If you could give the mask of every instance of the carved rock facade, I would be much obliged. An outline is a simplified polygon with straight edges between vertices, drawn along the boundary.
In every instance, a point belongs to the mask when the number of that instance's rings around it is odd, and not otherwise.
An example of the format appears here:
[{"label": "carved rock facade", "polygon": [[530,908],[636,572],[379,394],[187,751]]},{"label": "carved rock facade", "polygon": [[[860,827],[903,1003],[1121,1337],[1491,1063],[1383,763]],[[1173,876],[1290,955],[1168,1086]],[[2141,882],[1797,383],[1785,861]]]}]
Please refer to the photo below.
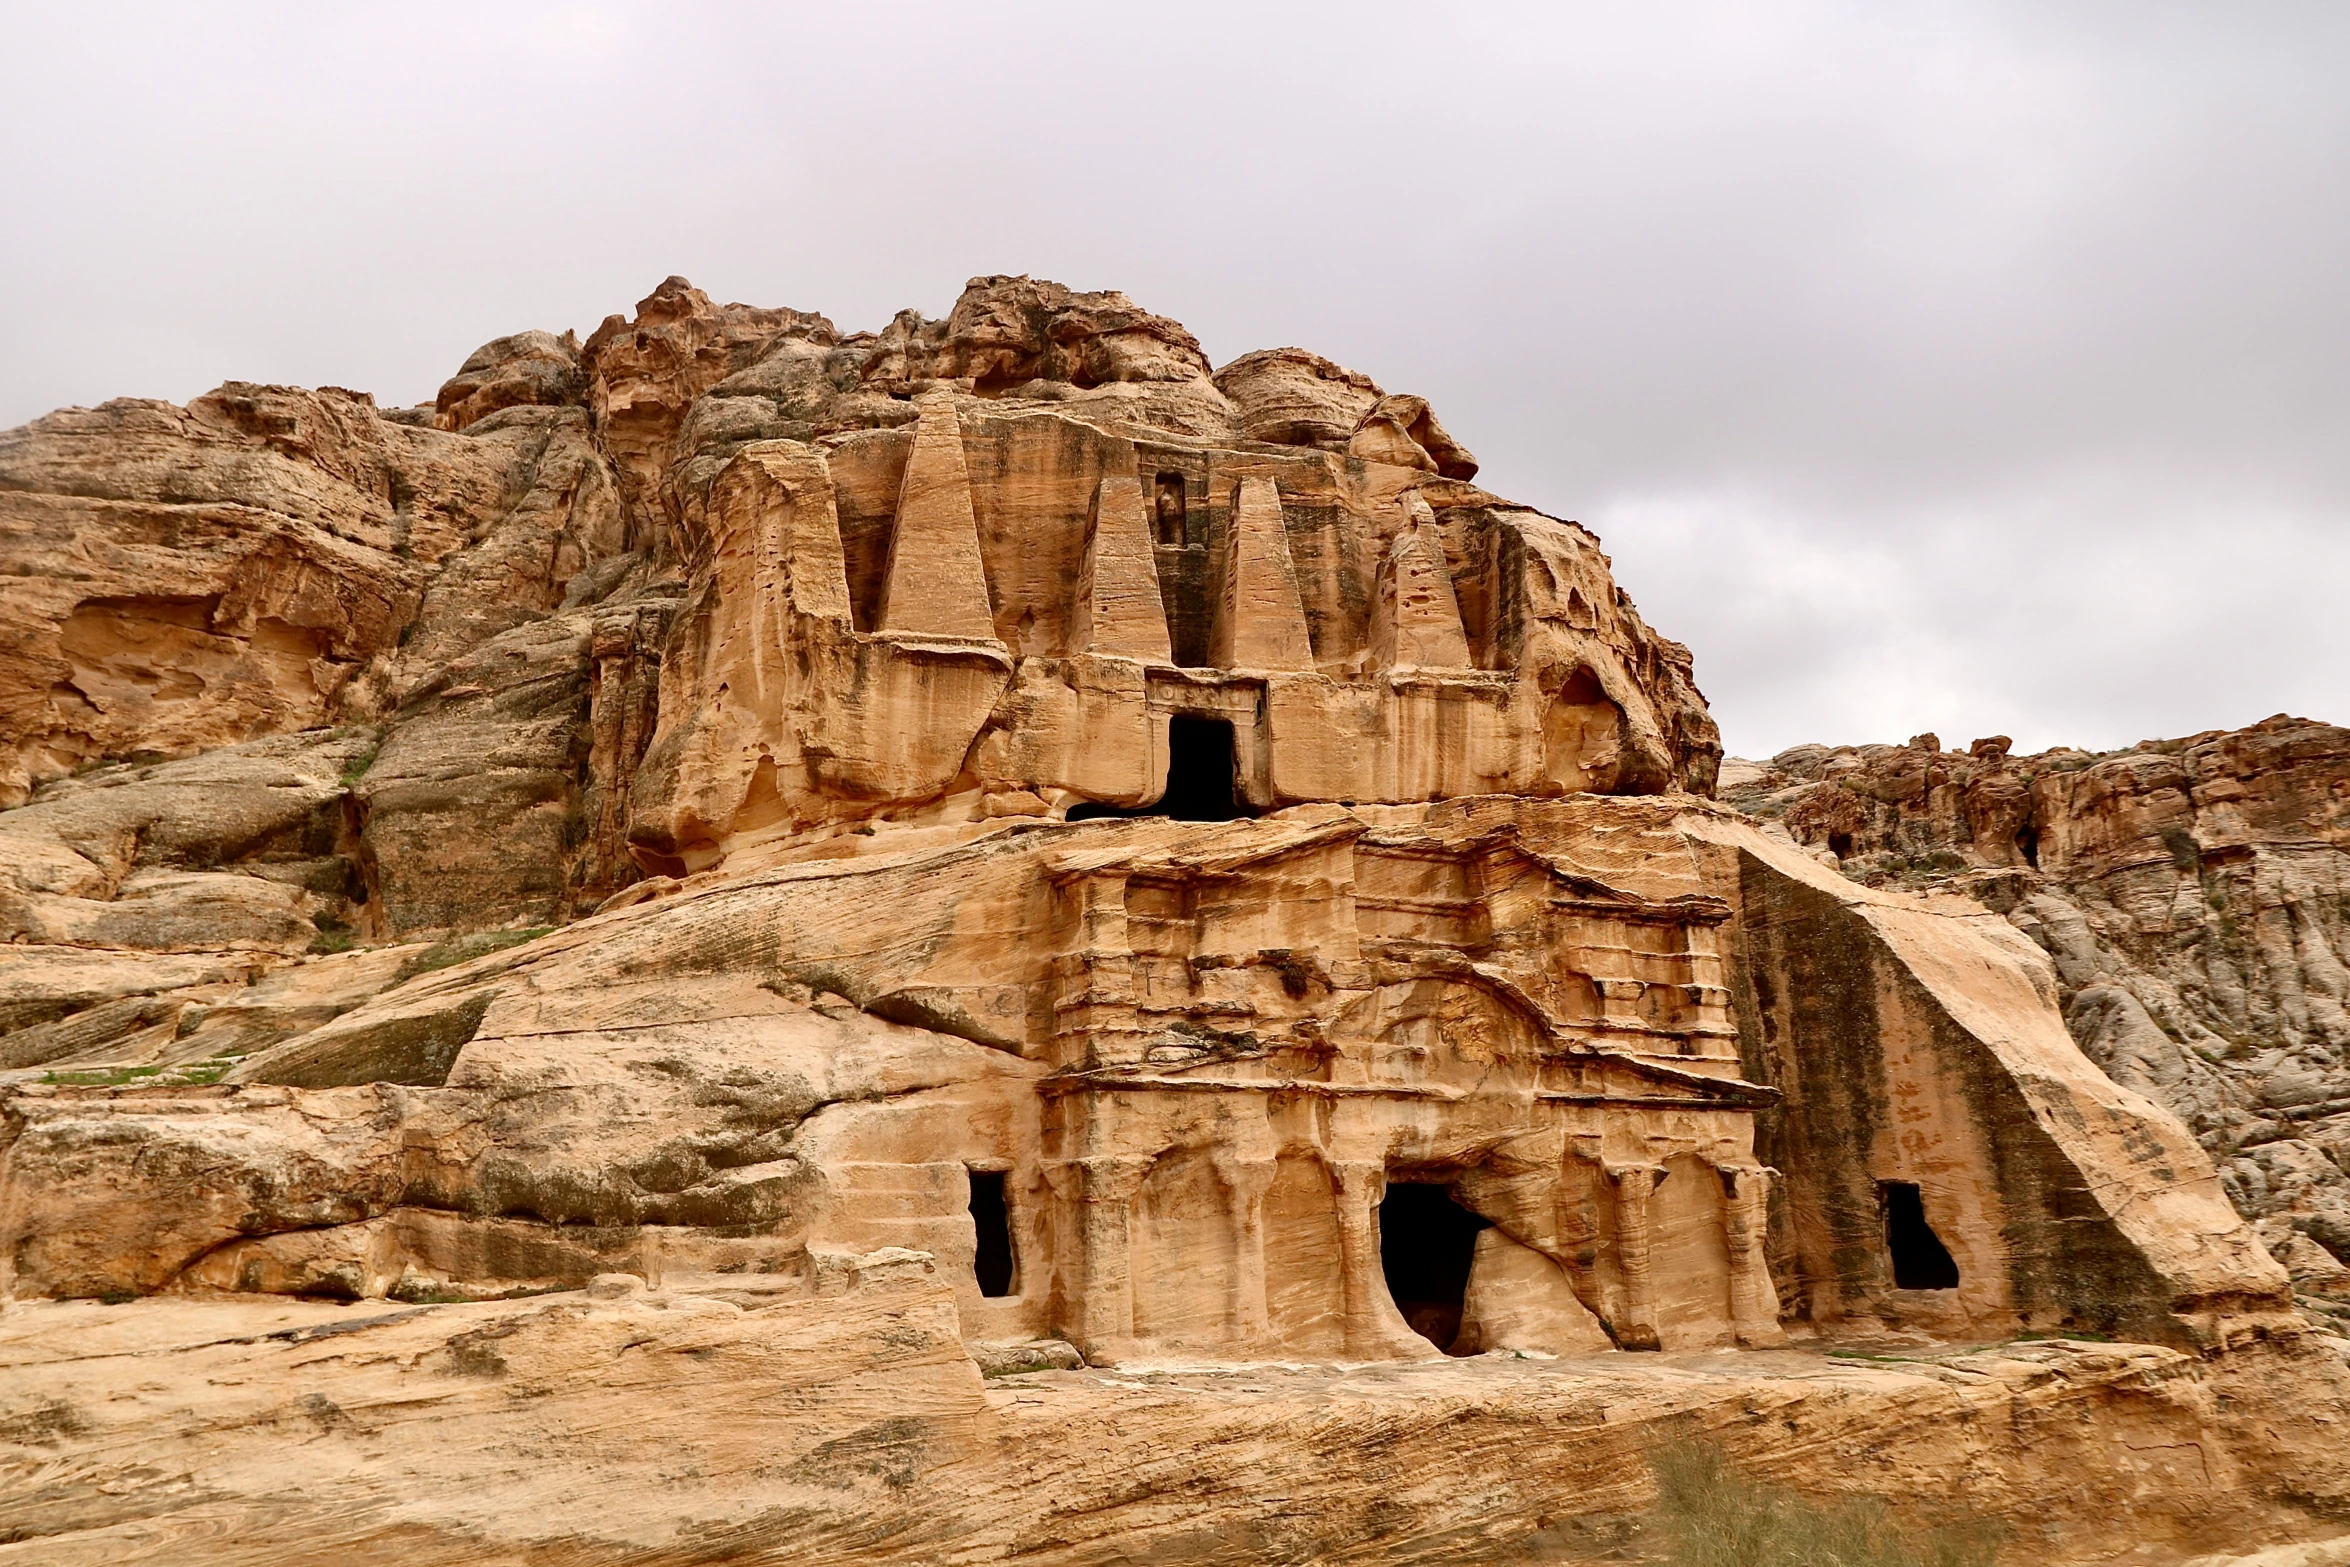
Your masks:
[{"label": "carved rock facade", "polygon": [[[1476,489],[1476,463],[1422,401],[1292,348],[1212,367],[1188,332],[1119,296],[985,277],[945,317],[845,335],[817,314],[714,303],[678,278],[586,338],[525,332],[477,351],[431,406],[385,414],[356,394],[231,387],[193,405],[71,410],[0,437],[0,927],[0,1282],[19,1299],[168,1295],[174,1309],[248,1312],[293,1298],[483,1303],[520,1291],[658,1292],[662,1305],[546,1307],[594,1340],[642,1312],[771,1313],[830,1367],[894,1354],[871,1283],[925,1323],[915,1385],[970,1414],[974,1370],[1201,1360],[1298,1363],[1704,1351],[2094,1331],[2208,1355],[2302,1356],[2275,1376],[2322,1389],[2336,1370],[2187,1129],[2075,1047],[2045,954],[1985,909],[1859,886],[1710,796],[1720,751],[1684,651],[1643,624],[1589,533]],[[473,1338],[430,1353],[430,1375],[505,1377],[516,1363]],[[842,1463],[909,1445],[859,1428]]]}]

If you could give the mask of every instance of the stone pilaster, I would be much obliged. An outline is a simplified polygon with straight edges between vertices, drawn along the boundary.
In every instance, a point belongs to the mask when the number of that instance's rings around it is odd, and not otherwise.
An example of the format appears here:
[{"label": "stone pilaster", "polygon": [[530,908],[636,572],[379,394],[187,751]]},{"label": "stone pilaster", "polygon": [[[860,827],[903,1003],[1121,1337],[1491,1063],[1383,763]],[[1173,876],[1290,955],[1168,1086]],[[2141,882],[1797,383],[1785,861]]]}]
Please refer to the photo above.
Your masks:
[{"label": "stone pilaster", "polygon": [[1133,1335],[1134,1318],[1130,1256],[1132,1203],[1153,1162],[1149,1157],[1094,1155],[1075,1160],[1078,1258],[1070,1308],[1077,1345],[1095,1363],[1107,1363]]},{"label": "stone pilaster", "polygon": [[1767,1224],[1769,1183],[1775,1171],[1755,1166],[1724,1167],[1726,1192],[1724,1207],[1725,1241],[1729,1264],[1729,1309],[1738,1342],[1745,1347],[1773,1347],[1786,1342],[1778,1318],[1778,1304],[1763,1245]]},{"label": "stone pilaster", "polygon": [[1262,1346],[1269,1336],[1270,1326],[1266,1287],[1264,1203],[1277,1171],[1277,1162],[1268,1158],[1220,1160],[1217,1167],[1227,1193],[1234,1237],[1233,1299],[1229,1313],[1237,1339],[1249,1347]]},{"label": "stone pilaster", "polygon": [[1659,1347],[1652,1259],[1652,1197],[1664,1170],[1654,1165],[1611,1166],[1609,1172],[1615,1188],[1617,1262],[1623,1297],[1619,1319],[1614,1324],[1616,1341],[1624,1349],[1655,1349]]},{"label": "stone pilaster", "polygon": [[1387,1185],[1384,1163],[1373,1161],[1339,1161],[1330,1166],[1336,1196],[1345,1315],[1345,1354],[1357,1358],[1428,1358],[1442,1353],[1408,1327],[1393,1303],[1386,1286],[1376,1214]]}]

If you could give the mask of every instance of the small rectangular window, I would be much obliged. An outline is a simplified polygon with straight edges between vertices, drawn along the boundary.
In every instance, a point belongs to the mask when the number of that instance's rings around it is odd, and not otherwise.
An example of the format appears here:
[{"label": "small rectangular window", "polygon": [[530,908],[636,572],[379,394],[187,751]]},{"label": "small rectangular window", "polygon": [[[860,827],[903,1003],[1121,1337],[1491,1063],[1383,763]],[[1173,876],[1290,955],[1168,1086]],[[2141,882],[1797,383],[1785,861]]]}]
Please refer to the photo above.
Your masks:
[{"label": "small rectangular window", "polygon": [[974,1269],[981,1295],[993,1298],[1011,1296],[1015,1278],[1015,1258],[1009,1221],[1004,1172],[972,1170],[968,1172],[970,1193],[969,1209],[975,1228]]}]

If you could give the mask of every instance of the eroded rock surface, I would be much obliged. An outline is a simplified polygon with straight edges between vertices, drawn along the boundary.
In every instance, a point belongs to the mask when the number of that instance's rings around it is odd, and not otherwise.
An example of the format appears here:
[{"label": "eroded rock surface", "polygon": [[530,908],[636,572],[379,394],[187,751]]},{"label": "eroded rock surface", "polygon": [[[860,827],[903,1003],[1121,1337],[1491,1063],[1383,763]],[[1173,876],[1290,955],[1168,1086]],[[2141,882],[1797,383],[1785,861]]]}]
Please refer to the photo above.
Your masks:
[{"label": "eroded rock surface", "polygon": [[[1768,1479],[1818,1492],[1948,1499],[2005,1521],[2008,1552],[2055,1565],[2111,1560],[2117,1542],[2145,1561],[2240,1554],[2338,1532],[2308,1516],[2349,1502],[2332,1406],[2348,1373],[2302,1348],[2268,1343],[2216,1361],[2156,1348],[2056,1341],[1864,1358],[1781,1350],[1709,1357],[1602,1354],[1543,1360],[1504,1356],[1378,1367],[1286,1364],[983,1374],[964,1352],[955,1299],[928,1265],[900,1254],[845,1262],[821,1292],[724,1279],[611,1280],[578,1292],[486,1304],[339,1307],[311,1302],[42,1303],[0,1317],[8,1486],[0,1495],[0,1562],[82,1567],[201,1561],[472,1567],[485,1561],[559,1561],[591,1567],[729,1561],[847,1564],[1014,1560],[1067,1567],[1126,1559],[1225,1567],[1322,1560],[1592,1564],[1650,1559],[1648,1451],[1696,1434]],[[2325,1567],[2339,1557],[2280,1553],[2245,1567]]]}]

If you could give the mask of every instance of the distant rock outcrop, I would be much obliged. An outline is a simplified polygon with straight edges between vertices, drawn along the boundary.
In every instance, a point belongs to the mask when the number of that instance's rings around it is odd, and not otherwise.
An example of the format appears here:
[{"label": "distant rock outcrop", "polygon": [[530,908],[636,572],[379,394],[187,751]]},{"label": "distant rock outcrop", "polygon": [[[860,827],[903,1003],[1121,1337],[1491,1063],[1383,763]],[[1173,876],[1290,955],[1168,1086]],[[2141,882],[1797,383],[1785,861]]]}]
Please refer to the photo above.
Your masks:
[{"label": "distant rock outcrop", "polygon": [[1964,752],[1944,751],[1930,734],[1902,746],[1798,747],[1762,763],[1732,762],[1724,767],[1722,795],[1869,885],[1963,894],[2003,915],[2051,956],[2072,1036],[2111,1076],[2174,1108],[2218,1163],[2228,1193],[2304,1289],[2350,1300],[2350,729],[2280,715],[2241,731],[2215,731],[2098,754],[2062,749],[2016,757],[2004,736],[1977,740]]}]

